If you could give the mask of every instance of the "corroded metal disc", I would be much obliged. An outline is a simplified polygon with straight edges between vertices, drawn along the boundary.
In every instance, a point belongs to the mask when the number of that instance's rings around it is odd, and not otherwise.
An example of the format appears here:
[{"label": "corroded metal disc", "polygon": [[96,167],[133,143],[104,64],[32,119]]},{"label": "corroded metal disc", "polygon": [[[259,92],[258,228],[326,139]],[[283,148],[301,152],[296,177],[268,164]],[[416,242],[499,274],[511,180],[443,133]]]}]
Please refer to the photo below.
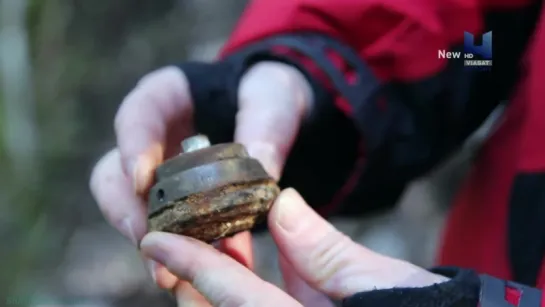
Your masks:
[{"label": "corroded metal disc", "polygon": [[165,162],[156,171],[156,183],[150,190],[148,201],[149,205],[148,210],[149,230],[154,231],[164,231],[187,235],[206,242],[210,242],[252,228],[257,222],[265,217],[279,191],[275,181],[269,176],[258,161],[250,157],[244,147],[239,144],[221,144],[207,147],[206,137],[200,137],[192,142],[184,142],[184,148],[193,148],[194,151],[187,152]]},{"label": "corroded metal disc", "polygon": [[[149,196],[149,202],[148,215],[151,216],[161,211],[166,207],[173,205],[174,202],[185,198],[196,193],[202,193],[230,185],[243,184],[271,179],[257,160],[249,158],[232,158],[234,159],[222,160],[198,166],[175,173],[171,176],[162,178],[151,190]],[[182,159],[183,155],[178,158]]]}]

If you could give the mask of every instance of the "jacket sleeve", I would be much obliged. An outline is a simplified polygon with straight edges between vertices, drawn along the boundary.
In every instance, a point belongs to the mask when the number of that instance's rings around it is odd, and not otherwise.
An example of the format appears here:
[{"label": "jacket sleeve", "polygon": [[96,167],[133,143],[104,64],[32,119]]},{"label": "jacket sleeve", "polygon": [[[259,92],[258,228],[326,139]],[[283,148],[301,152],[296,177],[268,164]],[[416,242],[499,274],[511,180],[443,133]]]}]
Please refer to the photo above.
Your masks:
[{"label": "jacket sleeve", "polygon": [[280,185],[293,186],[324,215],[334,214],[350,205],[384,208],[395,203],[409,181],[427,172],[456,147],[482,122],[494,107],[482,105],[471,121],[466,113],[471,80],[462,66],[438,57],[440,51],[460,51],[465,31],[477,33],[483,30],[483,10],[489,7],[509,8],[530,0],[416,0],[408,2],[401,0],[336,0],[292,0],[288,1],[253,0],[247,8],[222,53],[224,60],[245,57],[247,66],[257,61],[268,59],[284,61],[295,65],[307,76],[315,91],[315,110],[312,119],[323,124],[309,124],[304,126],[289,158]]},{"label": "jacket sleeve", "polygon": [[338,212],[340,205],[365,203],[366,207],[382,208],[394,204],[408,182],[428,170],[460,141],[449,129],[459,115],[462,102],[445,103],[442,98],[452,94],[462,100],[468,89],[462,71],[448,68],[446,60],[438,58],[438,50],[453,50],[463,39],[464,31],[479,32],[483,18],[476,0],[455,0],[451,1],[417,0],[410,2],[399,0],[367,0],[363,1],[343,0],[292,0],[288,1],[256,0],[250,3],[222,53],[223,60],[230,61],[234,58],[245,57],[247,66],[256,61],[267,59],[281,60],[295,65],[305,73],[315,89],[315,112],[311,118],[321,124],[309,124],[304,126],[289,158],[280,185],[295,186],[324,216]]},{"label": "jacket sleeve", "polygon": [[[293,186],[324,215],[331,215],[342,210],[346,213],[359,213],[362,207],[383,209],[395,204],[408,182],[428,171],[461,144],[496,106],[482,103],[468,103],[473,79],[460,63],[439,58],[438,53],[444,51],[460,52],[465,31],[476,33],[483,30],[483,9],[515,7],[532,0],[417,0],[409,2],[401,0],[367,0],[363,1],[343,0],[292,0],[288,1],[254,0],[249,5],[222,53],[225,65],[240,68],[235,74],[240,75],[244,69],[257,61],[269,59],[285,61],[299,68],[308,78],[315,92],[314,113],[303,127],[285,167],[280,186]],[[501,74],[515,76],[515,72],[507,71]],[[508,40],[518,39],[515,35]],[[504,88],[499,84],[499,92]]]}]

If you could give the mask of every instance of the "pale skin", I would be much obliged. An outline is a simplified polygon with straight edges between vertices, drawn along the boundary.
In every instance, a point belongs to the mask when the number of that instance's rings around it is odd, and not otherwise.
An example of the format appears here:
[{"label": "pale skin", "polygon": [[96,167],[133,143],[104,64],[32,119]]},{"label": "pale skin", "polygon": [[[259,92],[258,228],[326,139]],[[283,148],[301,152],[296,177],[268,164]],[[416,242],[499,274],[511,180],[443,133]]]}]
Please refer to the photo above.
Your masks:
[{"label": "pale skin", "polygon": [[[144,77],[122,102],[115,119],[117,146],[101,158],[91,174],[90,187],[97,202],[106,219],[137,246],[147,261],[150,272],[158,286],[175,292],[179,306],[332,306],[327,296],[340,299],[360,291],[398,287],[421,287],[441,282],[448,279],[403,261],[379,255],[352,241],[315,213],[293,189],[283,191],[269,213],[269,228],[280,253],[280,265],[285,283],[285,292],[262,280],[252,272],[253,262],[251,236],[247,231],[220,242],[219,251],[210,246],[186,237],[162,233],[146,233],[146,207],[142,196],[152,183],[154,169],[163,161],[179,151],[180,140],[193,134],[192,127],[193,107],[187,80],[182,71],[174,67],[165,67]],[[280,178],[285,161],[300,127],[314,102],[309,84],[299,71],[285,64],[264,61],[249,69],[241,80],[239,88],[239,111],[236,118],[235,141],[244,144],[252,156],[259,160],[273,177]]]}]

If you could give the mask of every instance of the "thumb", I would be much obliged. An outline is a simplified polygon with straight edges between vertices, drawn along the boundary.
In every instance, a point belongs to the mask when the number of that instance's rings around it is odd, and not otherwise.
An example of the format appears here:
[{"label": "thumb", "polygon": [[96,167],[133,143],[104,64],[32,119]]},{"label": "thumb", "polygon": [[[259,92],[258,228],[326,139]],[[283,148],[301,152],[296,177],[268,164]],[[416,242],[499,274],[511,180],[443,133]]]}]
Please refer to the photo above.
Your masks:
[{"label": "thumb", "polygon": [[425,286],[442,281],[433,274],[406,262],[381,255],[370,250],[354,242],[348,237],[340,232],[311,209],[294,189],[288,189],[282,192],[273,206],[269,218],[269,225],[271,233],[281,253],[299,275],[311,286],[323,292],[336,299],[341,299],[359,292],[377,289],[387,289],[397,287],[408,287],[413,286],[407,281],[420,280],[417,286]]},{"label": "thumb", "polygon": [[259,160],[274,179],[279,179],[287,156],[297,135],[303,118],[308,112],[312,100],[310,86],[300,71],[289,65],[277,62],[260,62],[247,71],[241,80],[238,92],[239,102],[239,110],[236,121],[235,141],[245,145],[250,155]]},{"label": "thumb", "polygon": [[304,306],[323,307],[331,307],[335,306],[331,300],[323,293],[313,288],[296,273],[290,263],[285,258],[281,253],[278,260],[280,269],[284,283],[284,288],[287,293],[298,301]]}]

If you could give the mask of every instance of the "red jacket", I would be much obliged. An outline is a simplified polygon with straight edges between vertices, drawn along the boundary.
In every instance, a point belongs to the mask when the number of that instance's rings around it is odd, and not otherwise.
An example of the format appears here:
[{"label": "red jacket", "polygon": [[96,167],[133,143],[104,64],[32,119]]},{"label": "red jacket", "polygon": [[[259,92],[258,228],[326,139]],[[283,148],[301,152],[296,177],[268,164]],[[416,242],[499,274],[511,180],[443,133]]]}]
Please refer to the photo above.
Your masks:
[{"label": "red jacket", "polygon": [[[467,267],[498,277],[540,287],[545,287],[545,270],[541,263],[545,250],[545,85],[545,13],[538,0],[378,0],[254,0],[247,9],[224,50],[224,54],[229,54],[252,43],[278,34],[308,31],[330,36],[351,47],[369,66],[381,82],[400,84],[413,98],[428,94],[436,82],[446,89],[444,108],[456,108],[456,102],[463,107],[465,116],[462,121],[454,120],[444,131],[455,131],[450,136],[455,147],[476,128],[502,99],[509,99],[509,105],[499,128],[487,142],[476,160],[470,175],[456,200],[446,226],[439,263]],[[451,98],[465,91],[467,73],[448,71],[448,60],[438,58],[438,50],[453,50],[463,42],[465,31],[475,33],[493,31],[494,61],[493,71],[472,73],[472,87],[465,97]],[[356,120],[353,108],[340,93],[335,93],[337,108]],[[351,70],[337,53],[332,52],[328,56],[349,79]],[[319,76],[321,70],[310,63],[307,67]],[[412,179],[430,168],[425,167],[412,173]],[[508,291],[510,301],[516,300],[517,291]],[[449,145],[447,149],[430,167],[454,147]],[[432,113],[444,106],[439,104],[430,109]]]}]

